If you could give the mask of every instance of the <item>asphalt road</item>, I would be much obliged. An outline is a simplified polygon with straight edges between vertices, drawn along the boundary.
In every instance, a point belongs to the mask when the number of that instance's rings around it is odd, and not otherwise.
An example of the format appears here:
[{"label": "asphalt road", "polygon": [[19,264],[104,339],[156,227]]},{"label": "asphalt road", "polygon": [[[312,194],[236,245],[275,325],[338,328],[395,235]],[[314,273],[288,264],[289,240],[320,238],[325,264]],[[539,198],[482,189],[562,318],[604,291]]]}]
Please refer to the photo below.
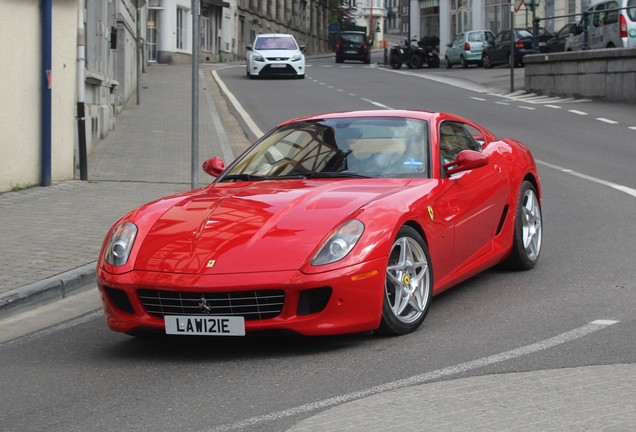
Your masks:
[{"label": "asphalt road", "polygon": [[[108,331],[99,312],[92,312],[69,321],[54,318],[60,306],[53,305],[11,326],[50,316],[59,324],[0,345],[0,364],[4,373],[0,404],[3,430],[96,431],[212,431],[223,430],[284,431],[314,412],[294,412],[294,408],[465,363],[545,341],[600,319],[618,322],[588,335],[494,363],[483,362],[442,379],[511,372],[636,362],[636,323],[632,306],[636,303],[636,272],[632,261],[636,253],[635,197],[626,192],[636,188],[635,130],[596,120],[627,117],[620,107],[600,103],[569,101],[558,109],[519,102],[401,73],[350,63],[337,68],[331,59],[314,60],[305,80],[246,80],[243,68],[227,67],[218,74],[260,130],[265,131],[284,119],[317,112],[356,109],[409,108],[452,111],[478,121],[496,133],[525,140],[539,160],[544,192],[544,251],[538,268],[521,273],[490,270],[436,297],[424,325],[415,333],[394,339],[363,335],[317,338],[266,336],[231,339],[133,339]],[[91,300],[77,299],[78,310]],[[631,187],[625,192],[612,186]],[[588,113],[585,117],[570,110]]]}]

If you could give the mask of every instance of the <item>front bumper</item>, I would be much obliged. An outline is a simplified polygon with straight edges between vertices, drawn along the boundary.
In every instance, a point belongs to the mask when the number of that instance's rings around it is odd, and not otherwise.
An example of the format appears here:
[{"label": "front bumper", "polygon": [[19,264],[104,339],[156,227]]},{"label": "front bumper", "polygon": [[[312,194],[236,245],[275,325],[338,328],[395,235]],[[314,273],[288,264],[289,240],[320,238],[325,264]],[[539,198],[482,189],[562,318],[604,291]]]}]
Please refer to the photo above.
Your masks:
[{"label": "front bumper", "polygon": [[297,61],[285,60],[287,61],[272,61],[265,58],[265,62],[253,61],[249,73],[252,75],[261,77],[276,76],[304,76],[305,72],[305,68],[304,61],[301,60]]},{"label": "front bumper", "polygon": [[[308,275],[297,271],[215,275],[194,275],[136,271],[116,276],[98,268],[97,281],[108,326],[115,331],[128,333],[146,330],[165,330],[163,318],[154,311],[149,311],[140,298],[140,291],[145,294],[149,290],[169,292],[174,296],[182,292],[197,296],[203,293],[232,293],[244,291],[254,291],[278,290],[284,293],[284,302],[278,314],[260,319],[246,318],[245,325],[246,333],[262,331],[292,332],[307,335],[325,335],[363,332],[377,329],[380,324],[384,296],[385,260],[376,260],[346,268],[324,273]],[[318,293],[322,298],[318,301],[312,300],[313,293]]]}]

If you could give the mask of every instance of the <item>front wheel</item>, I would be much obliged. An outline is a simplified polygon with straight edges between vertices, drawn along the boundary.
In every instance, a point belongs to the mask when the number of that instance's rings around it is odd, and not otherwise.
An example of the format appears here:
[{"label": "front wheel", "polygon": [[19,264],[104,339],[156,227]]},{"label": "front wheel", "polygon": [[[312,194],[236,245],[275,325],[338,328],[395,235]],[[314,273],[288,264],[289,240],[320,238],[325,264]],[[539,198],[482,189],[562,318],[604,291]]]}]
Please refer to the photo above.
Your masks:
[{"label": "front wheel", "polygon": [[482,64],[485,69],[489,69],[493,67],[493,65],[492,65],[489,57],[487,54],[483,54],[482,57],[482,61],[481,59]]},{"label": "front wheel", "polygon": [[389,62],[392,69],[396,69],[396,70],[401,68],[402,64],[400,57],[398,54],[392,54]]},{"label": "front wheel", "polygon": [[446,67],[447,69],[451,69],[452,67],[452,65],[450,61],[446,55],[445,59]]},{"label": "front wheel", "polygon": [[504,264],[508,268],[520,270],[527,270],[533,268],[538,262],[542,244],[542,235],[543,231],[542,220],[542,214],[540,202],[536,189],[530,182],[524,181],[521,186],[518,198],[515,220],[512,251]]},{"label": "front wheel", "polygon": [[403,226],[399,231],[390,252],[385,281],[383,310],[381,324],[377,332],[389,335],[401,335],[409,333],[417,329],[423,322],[428,311],[432,297],[433,277],[430,257],[425,243],[421,235],[414,229],[408,226]]}]

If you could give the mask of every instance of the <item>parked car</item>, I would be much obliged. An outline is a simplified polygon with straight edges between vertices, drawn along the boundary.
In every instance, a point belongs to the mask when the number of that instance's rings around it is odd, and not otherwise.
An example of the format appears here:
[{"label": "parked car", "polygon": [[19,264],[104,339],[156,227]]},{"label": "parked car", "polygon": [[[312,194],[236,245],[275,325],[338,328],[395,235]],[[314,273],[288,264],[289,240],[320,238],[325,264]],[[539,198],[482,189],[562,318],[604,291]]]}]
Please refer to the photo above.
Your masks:
[{"label": "parked car", "polygon": [[588,18],[582,18],[572,35],[565,42],[565,51],[575,51],[583,49],[585,42],[585,30],[587,26],[588,38],[588,49],[615,48],[636,48],[636,0],[596,0],[588,9]]},{"label": "parked car", "polygon": [[247,46],[246,65],[246,74],[249,79],[264,77],[283,76],[301,78],[305,78],[305,57],[303,53],[305,46],[299,46],[292,34],[285,34],[272,33],[257,35],[252,45]]},{"label": "parked car", "polygon": [[571,22],[562,27],[560,30],[555,33],[554,37],[550,38],[546,43],[545,52],[560,52],[565,51],[565,44],[567,39],[575,30],[577,26],[577,22]]},{"label": "parked car", "polygon": [[371,52],[369,43],[366,33],[359,31],[343,31],[336,37],[335,58],[336,63],[341,63],[347,60],[361,61],[366,64],[369,64],[371,59]]},{"label": "parked car", "polygon": [[531,33],[524,29],[514,29],[514,31],[506,30],[501,31],[496,35],[493,43],[489,43],[482,53],[482,63],[484,68],[491,68],[497,65],[509,64],[511,44],[511,39],[514,39],[514,67],[523,66],[523,57],[527,54],[537,53],[533,48],[533,37]]},{"label": "parked car", "polygon": [[[546,43],[550,39],[554,37],[554,33],[551,32],[543,27],[538,27],[537,32],[536,38],[537,42],[537,49],[541,52],[545,52]],[[533,35],[534,40],[534,27],[529,27],[525,29]]]},{"label": "parked car", "polygon": [[456,36],[452,43],[448,43],[445,55],[446,67],[449,68],[456,64],[461,64],[465,69],[471,64],[475,64],[481,67],[482,55],[483,50],[488,44],[488,42],[494,42],[495,35],[490,30],[474,30],[461,33]]},{"label": "parked car", "polygon": [[531,151],[517,139],[499,138],[480,125],[454,114],[413,110],[370,110],[322,114],[286,121],[263,136],[226,168],[221,158],[208,159],[202,169],[217,179],[207,186],[145,204],[123,216],[107,233],[99,257],[96,274],[107,323],[113,331],[141,334],[149,330],[172,335],[238,336],[265,331],[320,335],[376,331],[393,336],[413,332],[424,322],[433,296],[496,264],[505,263],[509,269],[533,269],[539,260],[543,240],[540,178]]}]

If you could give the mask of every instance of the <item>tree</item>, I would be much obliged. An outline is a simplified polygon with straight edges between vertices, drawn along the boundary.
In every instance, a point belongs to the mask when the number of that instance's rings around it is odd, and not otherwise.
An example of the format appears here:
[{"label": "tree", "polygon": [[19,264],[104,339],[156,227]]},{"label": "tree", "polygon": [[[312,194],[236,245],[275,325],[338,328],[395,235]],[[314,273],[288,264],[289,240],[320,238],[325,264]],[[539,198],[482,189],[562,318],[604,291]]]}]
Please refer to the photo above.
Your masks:
[{"label": "tree", "polygon": [[329,0],[329,22],[335,22],[339,23],[340,29],[345,28],[355,24],[355,20],[354,15],[355,9],[351,7],[351,0]]}]

